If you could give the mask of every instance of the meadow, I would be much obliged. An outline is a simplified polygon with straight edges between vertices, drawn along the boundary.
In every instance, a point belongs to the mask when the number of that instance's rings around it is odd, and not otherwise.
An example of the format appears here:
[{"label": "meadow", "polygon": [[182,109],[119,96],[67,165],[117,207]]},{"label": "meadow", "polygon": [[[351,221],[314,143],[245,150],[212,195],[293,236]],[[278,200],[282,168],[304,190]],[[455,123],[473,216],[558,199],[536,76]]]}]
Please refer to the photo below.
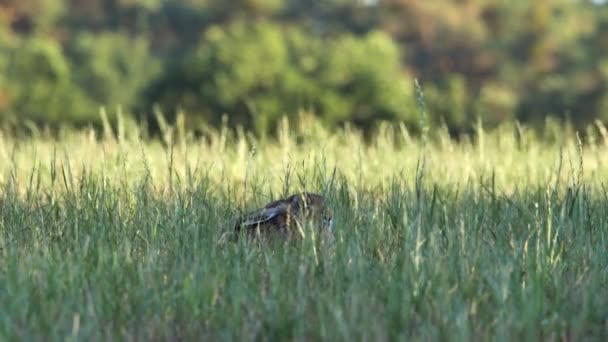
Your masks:
[{"label": "meadow", "polygon": [[[256,138],[242,131],[209,130],[204,140],[195,140],[178,127],[163,126],[163,139],[141,139],[137,131],[107,128],[103,134],[87,131],[64,131],[57,139],[38,134],[22,139],[0,134],[0,340],[374,340],[604,340],[608,335],[608,137],[600,124],[582,139],[572,132],[546,129],[547,138],[519,125],[505,125],[489,133],[478,127],[475,134],[454,142],[444,130],[435,129],[422,138],[412,137],[404,127],[384,125],[368,139],[349,127],[330,133],[314,120],[293,129],[284,121],[276,140]],[[301,189],[326,194],[335,213],[335,245],[329,248],[311,232],[302,242],[285,245],[225,244],[220,241],[234,216]]]}]

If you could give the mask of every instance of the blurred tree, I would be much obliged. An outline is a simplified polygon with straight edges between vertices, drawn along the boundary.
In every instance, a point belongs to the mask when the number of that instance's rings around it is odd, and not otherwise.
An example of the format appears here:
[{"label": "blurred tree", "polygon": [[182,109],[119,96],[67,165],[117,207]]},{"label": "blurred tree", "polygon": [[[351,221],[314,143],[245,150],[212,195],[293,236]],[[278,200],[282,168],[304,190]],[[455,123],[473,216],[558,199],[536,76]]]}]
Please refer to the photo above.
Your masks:
[{"label": "blurred tree", "polygon": [[326,59],[318,79],[322,82],[328,93],[335,92],[335,97],[326,97],[320,96],[322,113],[328,118],[330,123],[342,123],[350,120],[362,128],[370,127],[377,120],[405,121],[414,126],[417,122],[417,113],[413,93],[413,78],[403,71],[399,62],[400,56],[399,49],[388,36],[380,32],[372,32],[361,38],[346,36],[335,39],[323,41],[329,46],[324,49]]},{"label": "blurred tree", "polygon": [[0,12],[4,12],[4,17],[8,22],[13,31],[20,34],[35,34],[41,32],[49,32],[53,30],[57,22],[61,17],[65,10],[65,1],[47,0],[2,0],[0,3]]},{"label": "blurred tree", "polygon": [[0,113],[7,109],[8,103],[8,95],[6,83],[6,79],[4,73],[6,69],[7,57],[10,41],[10,23],[12,20],[12,15],[11,11],[4,7],[0,7]]},{"label": "blurred tree", "polygon": [[72,70],[68,61],[63,54],[60,47],[51,41],[32,38],[23,41],[7,52],[8,60],[3,71],[5,77],[10,108],[4,113],[13,119],[28,119],[38,123],[58,124],[64,122],[84,123],[91,120],[92,116],[87,116],[87,113],[94,114],[95,110],[87,99],[82,90],[72,84],[71,79]]},{"label": "blurred tree", "polygon": [[568,116],[581,126],[587,124],[598,114],[602,80],[600,71],[598,56],[591,53],[594,30],[597,26],[594,4],[588,3],[578,3],[562,0],[560,1],[547,1],[543,4],[537,3],[531,7],[529,15],[529,31],[528,36],[531,42],[527,51],[527,63],[519,63],[521,79],[516,81],[520,88],[521,104],[518,109],[518,116],[521,120],[542,122],[549,113],[564,118]]},{"label": "blurred tree", "polygon": [[113,33],[94,34],[84,33],[77,36],[72,46],[68,49],[74,70],[73,75],[73,80],[76,85],[85,91],[91,101],[97,106],[115,106],[119,105],[129,108],[136,104],[142,88],[158,75],[160,68],[159,62],[150,55],[147,41],[141,38],[129,38],[124,35]]},{"label": "blurred tree", "polygon": [[568,111],[583,125],[597,114],[601,89],[597,58],[589,53],[594,27],[597,27],[598,7],[590,2],[575,2],[564,0],[542,0],[531,2],[519,2],[476,0],[452,0],[439,3],[408,0],[378,0],[382,11],[381,26],[401,43],[404,64],[410,65],[427,85],[429,110],[435,118],[443,117],[450,127],[458,131],[471,126],[477,116],[482,116],[486,123],[495,124],[514,117],[524,121],[541,121],[548,114],[564,116]]},{"label": "blurred tree", "polygon": [[158,72],[158,63],[149,56],[146,41],[139,39],[132,40],[117,34],[92,35],[84,33],[80,35],[66,55],[60,45],[50,40],[35,38],[22,40],[12,46],[4,47],[0,64],[2,79],[0,104],[4,102],[4,114],[13,120],[28,119],[41,124],[46,123],[54,125],[65,123],[80,125],[99,122],[98,108],[102,106],[113,106],[120,105],[129,110],[138,98],[139,92]]},{"label": "blurred tree", "polygon": [[235,0],[228,2],[221,0],[209,0],[209,10],[213,11],[215,15],[222,21],[229,19],[236,19],[240,20],[247,19],[257,19],[268,18],[280,12],[283,8],[285,1],[283,0]]},{"label": "blurred tree", "polygon": [[62,0],[68,3],[66,12],[63,19],[63,25],[72,31],[89,30],[93,31],[116,30],[123,30],[136,33],[149,29],[149,16],[160,9],[162,5],[165,1],[161,0]]},{"label": "blurred tree", "polygon": [[285,0],[286,4],[282,13],[282,20],[290,22],[296,22],[300,25],[319,35],[329,35],[349,33],[359,35],[365,34],[380,27],[380,15],[379,6],[374,6],[374,1],[364,0],[326,0],[322,1],[308,0]]},{"label": "blurred tree", "polygon": [[225,28],[215,26],[207,31],[198,49],[186,56],[176,64],[167,68],[167,72],[149,89],[147,96],[152,102],[158,101],[166,111],[171,111],[180,108],[190,115],[188,120],[218,124],[218,113],[228,113],[232,124],[242,124],[263,134],[275,128],[280,116],[287,115],[295,119],[298,109],[309,108],[313,110],[328,123],[335,124],[353,119],[364,127],[379,119],[392,120],[406,118],[411,90],[401,77],[398,50],[388,37],[381,33],[375,33],[362,39],[344,38],[323,40],[312,37],[294,28],[288,28],[268,23],[250,23],[238,21]]},{"label": "blurred tree", "polygon": [[597,110],[597,114],[601,120],[608,123],[608,10],[605,10],[600,13],[596,30],[589,43],[592,48],[591,50],[593,54],[598,61],[598,74],[601,78],[600,94],[599,107]]},{"label": "blurred tree", "polygon": [[[272,129],[282,114],[293,115],[302,108],[313,110],[329,125],[351,121],[366,129],[378,119],[399,120],[417,124],[411,93],[412,74],[423,83],[429,115],[433,122],[445,122],[454,134],[471,130],[478,117],[489,127],[514,118],[529,123],[543,123],[548,115],[571,118],[580,128],[598,118],[608,121],[608,5],[590,1],[550,0],[527,1],[449,0],[440,2],[408,0],[171,0],[0,0],[0,113],[36,119],[39,123],[71,121],[86,122],[97,117],[97,106],[120,104],[147,113],[156,101],[169,111],[180,107],[190,113],[188,119],[195,126],[200,122],[219,124],[222,113],[229,113],[233,124],[243,124],[262,133]],[[159,60],[165,68],[157,75]],[[147,90],[144,96],[138,96],[143,86]]]},{"label": "blurred tree", "polygon": [[[496,39],[497,32],[493,32],[486,22],[498,25],[496,21],[500,6],[500,2],[472,0],[429,2],[406,0],[379,0],[382,11],[381,25],[400,43],[403,53],[402,57],[404,64],[411,66],[423,83],[427,97],[429,113],[434,120],[446,122],[451,129],[456,132],[468,129],[475,120],[475,116],[480,115],[477,111],[480,94],[484,94],[483,104],[488,108],[515,106],[505,102],[505,98],[511,98],[509,85],[496,84],[491,88],[486,88],[485,83],[493,78],[499,72],[501,43]],[[499,113],[488,111],[483,111],[484,121],[497,121],[494,115],[513,117],[512,108],[506,108]],[[500,104],[493,104],[494,97],[489,95],[489,89],[500,90],[505,94],[499,98]]]}]

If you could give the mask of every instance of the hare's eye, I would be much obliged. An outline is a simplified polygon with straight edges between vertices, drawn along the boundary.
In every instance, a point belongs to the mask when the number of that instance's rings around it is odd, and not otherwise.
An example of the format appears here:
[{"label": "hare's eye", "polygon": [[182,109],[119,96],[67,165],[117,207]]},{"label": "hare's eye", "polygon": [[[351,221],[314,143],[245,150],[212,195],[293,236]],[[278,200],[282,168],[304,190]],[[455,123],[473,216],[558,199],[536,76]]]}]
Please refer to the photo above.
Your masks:
[{"label": "hare's eye", "polygon": [[333,221],[332,217],[328,216],[324,216],[323,218],[323,222],[324,226],[331,230],[332,228],[333,230]]}]

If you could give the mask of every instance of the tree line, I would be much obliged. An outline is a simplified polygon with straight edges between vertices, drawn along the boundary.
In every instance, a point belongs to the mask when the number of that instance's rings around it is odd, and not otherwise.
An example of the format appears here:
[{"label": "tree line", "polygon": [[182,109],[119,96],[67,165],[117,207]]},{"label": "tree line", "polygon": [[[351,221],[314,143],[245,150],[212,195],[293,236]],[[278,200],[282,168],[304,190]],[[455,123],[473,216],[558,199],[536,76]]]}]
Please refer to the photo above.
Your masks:
[{"label": "tree line", "polygon": [[180,112],[189,129],[221,125],[224,119],[232,126],[242,126],[261,134],[272,133],[283,116],[297,122],[299,111],[311,112],[330,127],[349,123],[365,130],[382,121],[403,122],[414,129],[420,126],[420,105],[414,79],[421,81],[425,108],[431,125],[444,125],[453,133],[469,131],[479,119],[488,127],[515,120],[539,126],[549,118],[563,119],[582,127],[597,120],[608,121],[608,5],[590,1],[551,0],[521,1],[455,0],[444,1],[380,0],[0,0],[0,124],[11,127],[28,124],[50,127],[100,125],[99,107],[106,107],[111,120],[119,110],[134,120],[151,122],[158,111],[173,121]]}]

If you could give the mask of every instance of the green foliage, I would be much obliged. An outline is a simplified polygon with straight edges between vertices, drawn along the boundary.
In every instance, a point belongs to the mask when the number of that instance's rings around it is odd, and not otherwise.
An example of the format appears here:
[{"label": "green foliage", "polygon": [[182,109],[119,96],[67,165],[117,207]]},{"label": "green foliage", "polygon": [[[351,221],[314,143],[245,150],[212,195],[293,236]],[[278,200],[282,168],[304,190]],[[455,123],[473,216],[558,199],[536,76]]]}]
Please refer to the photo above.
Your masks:
[{"label": "green foliage", "polygon": [[388,36],[380,32],[373,32],[361,38],[343,37],[334,41],[323,41],[326,61],[321,79],[327,86],[327,91],[338,89],[337,96],[325,103],[325,114],[329,117],[335,116],[342,122],[351,120],[363,127],[377,120],[404,121],[413,126],[416,121],[416,113],[412,112],[414,107],[413,88],[413,79],[400,69],[399,63],[400,55],[397,47]]},{"label": "green foliage", "polygon": [[21,34],[28,35],[38,34],[47,32],[57,26],[59,22],[65,13],[66,7],[69,7],[68,2],[63,0],[3,0],[0,6],[0,12],[4,12],[6,18],[0,18],[0,20],[7,19],[15,31]]},{"label": "green foliage", "polygon": [[85,34],[78,37],[68,56],[58,44],[52,41],[35,38],[24,39],[12,46],[7,47],[4,56],[9,60],[4,63],[3,74],[5,76],[6,92],[10,106],[5,109],[5,118],[10,117],[12,121],[30,120],[42,124],[59,125],[65,123],[80,125],[99,122],[98,108],[105,106],[124,106],[129,109],[134,103],[141,89],[154,76],[158,69],[157,63],[149,56],[147,42],[140,39],[129,39],[121,35],[110,34],[93,36]]},{"label": "green foliage", "polygon": [[597,71],[602,54],[595,52],[601,38],[602,7],[588,2],[554,1],[512,2],[494,2],[471,0],[443,3],[429,2],[388,1],[385,7],[391,9],[379,24],[392,32],[406,52],[406,61],[422,74],[421,78],[427,86],[430,113],[437,119],[442,119],[454,130],[467,130],[479,116],[492,126],[509,119],[540,123],[548,114],[564,118],[568,112],[580,128],[599,115],[600,100],[608,80]]},{"label": "green foliage", "polygon": [[[5,71],[7,67],[8,59],[7,57],[9,49],[8,46],[8,33],[2,25],[0,21],[0,71]],[[0,115],[4,112],[9,104],[6,75],[2,72],[0,72]]]},{"label": "green foliage", "polygon": [[400,75],[399,50],[384,33],[376,32],[362,38],[342,37],[322,39],[310,36],[295,28],[285,28],[269,23],[251,23],[238,21],[226,28],[215,26],[208,29],[198,47],[178,61],[150,90],[147,97],[159,100],[165,110],[170,111],[178,107],[182,109],[194,120],[199,116],[206,122],[218,124],[218,113],[228,113],[232,124],[242,124],[263,134],[276,128],[279,119],[284,115],[295,119],[299,109],[311,109],[326,122],[334,125],[351,120],[365,126],[377,120],[405,120],[411,89]]},{"label": "green foliage", "polygon": [[208,0],[208,8],[215,11],[217,15],[222,16],[243,18],[248,16],[263,17],[272,16],[281,10],[285,5],[286,1],[282,0],[235,0],[228,2],[221,0]]},{"label": "green foliage", "polygon": [[[332,127],[351,122],[370,131],[378,120],[400,121],[415,128],[419,120],[413,118],[411,85],[415,76],[424,87],[430,125],[445,125],[454,134],[471,131],[479,118],[487,128],[515,120],[540,126],[549,117],[570,120],[580,129],[597,120],[607,120],[608,76],[605,70],[608,35],[608,4],[570,0],[508,1],[467,0],[442,2],[399,0],[362,1],[340,0],[315,1],[309,0],[177,0],[173,1],[151,0],[106,1],[102,0],[7,0],[0,3],[0,35],[0,68],[7,69],[16,49],[25,48],[21,54],[31,54],[31,44],[53,46],[60,58],[47,53],[49,60],[63,59],[67,71],[61,84],[21,68],[22,77],[0,79],[0,109],[4,119],[36,118],[39,123],[96,121],[97,107],[122,105],[126,111],[137,112],[138,117],[153,116],[155,103],[172,116],[181,108],[184,112],[187,127],[194,130],[202,124],[221,125],[223,115],[228,113],[230,125],[242,125],[261,134],[274,130],[281,116],[297,119],[299,111],[312,111]],[[35,90],[28,101],[25,96],[39,79],[42,85],[57,87],[50,101],[48,91]],[[75,103],[60,114],[59,103]],[[50,105],[48,115],[39,111]],[[159,73],[157,63],[164,67]]]},{"label": "green foliage", "polygon": [[86,117],[86,113],[92,111],[91,103],[87,101],[82,89],[72,84],[72,68],[62,51],[60,46],[52,41],[32,38],[20,42],[7,53],[8,59],[3,72],[6,78],[6,91],[11,102],[8,114],[14,119],[26,119],[41,123],[46,122],[53,124],[64,122],[72,122],[81,123],[91,119]]},{"label": "green foliage", "polygon": [[99,106],[124,106],[129,109],[136,103],[141,89],[155,77],[160,69],[158,61],[150,56],[148,42],[142,38],[131,39],[121,34],[109,33],[92,35],[86,33],[77,36],[75,41],[70,50],[71,59],[74,66],[74,81],[77,86],[85,90],[93,103]]}]

